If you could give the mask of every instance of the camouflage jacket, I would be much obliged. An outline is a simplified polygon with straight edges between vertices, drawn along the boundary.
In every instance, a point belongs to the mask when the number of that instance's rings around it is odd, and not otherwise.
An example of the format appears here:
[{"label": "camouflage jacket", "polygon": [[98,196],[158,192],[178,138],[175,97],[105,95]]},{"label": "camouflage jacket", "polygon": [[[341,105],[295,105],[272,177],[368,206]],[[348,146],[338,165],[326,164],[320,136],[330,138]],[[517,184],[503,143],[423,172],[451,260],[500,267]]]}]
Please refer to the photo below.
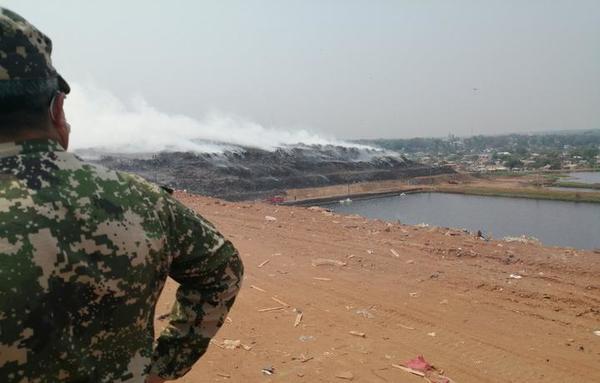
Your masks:
[{"label": "camouflage jacket", "polygon": [[[51,140],[0,143],[0,382],[143,382],[147,374],[154,373],[168,379],[183,376],[206,350],[210,340],[223,323],[240,287],[243,267],[237,252],[209,223],[157,187],[133,175],[112,171],[83,162]],[[153,324],[155,305],[168,275],[180,284],[167,327],[155,342]]]}]

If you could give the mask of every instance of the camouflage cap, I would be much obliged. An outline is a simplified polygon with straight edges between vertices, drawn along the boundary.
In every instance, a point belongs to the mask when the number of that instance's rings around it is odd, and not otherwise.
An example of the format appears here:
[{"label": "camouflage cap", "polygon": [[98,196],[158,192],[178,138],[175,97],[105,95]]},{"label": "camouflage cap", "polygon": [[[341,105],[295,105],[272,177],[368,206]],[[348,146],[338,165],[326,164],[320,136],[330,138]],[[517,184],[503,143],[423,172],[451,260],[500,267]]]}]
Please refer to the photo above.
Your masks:
[{"label": "camouflage cap", "polygon": [[22,17],[6,8],[0,7],[0,93],[6,95],[21,95],[31,93],[59,90],[65,93],[70,93],[70,86],[57,72],[53,66],[51,61],[52,43],[50,39]]}]

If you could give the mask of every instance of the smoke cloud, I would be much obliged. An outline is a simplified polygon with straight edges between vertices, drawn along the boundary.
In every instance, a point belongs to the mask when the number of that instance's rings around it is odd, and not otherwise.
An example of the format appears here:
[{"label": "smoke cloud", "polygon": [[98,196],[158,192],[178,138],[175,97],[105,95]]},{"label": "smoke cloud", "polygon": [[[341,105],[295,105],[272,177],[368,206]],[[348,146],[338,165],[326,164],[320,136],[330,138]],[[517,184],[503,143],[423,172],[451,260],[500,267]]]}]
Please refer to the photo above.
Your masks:
[{"label": "smoke cloud", "polygon": [[187,151],[209,153],[220,153],[226,150],[235,150],[241,146],[273,150],[280,147],[302,144],[309,145],[334,145],[360,147],[360,145],[350,144],[323,137],[305,130],[288,131],[268,128],[244,119],[213,113],[200,120],[183,115],[172,115],[160,111],[146,102],[142,96],[134,96],[127,100],[122,100],[110,92],[93,85],[73,83],[71,92],[65,106],[68,120],[72,126],[70,148],[77,150],[92,149],[99,152],[122,153],[151,153],[163,151]]}]

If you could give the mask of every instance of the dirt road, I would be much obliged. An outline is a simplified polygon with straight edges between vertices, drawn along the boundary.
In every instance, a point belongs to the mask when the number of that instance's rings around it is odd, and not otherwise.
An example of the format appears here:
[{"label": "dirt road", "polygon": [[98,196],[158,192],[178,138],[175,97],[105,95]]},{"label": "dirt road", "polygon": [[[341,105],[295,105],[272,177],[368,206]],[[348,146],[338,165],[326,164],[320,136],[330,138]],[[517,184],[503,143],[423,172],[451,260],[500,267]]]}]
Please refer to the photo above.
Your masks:
[{"label": "dirt road", "polygon": [[[589,251],[546,247],[533,243],[485,241],[463,232],[441,228],[415,227],[335,214],[318,209],[224,202],[207,198],[178,194],[178,198],[213,222],[240,249],[246,268],[244,286],[228,320],[207,353],[182,382],[345,382],[425,382],[420,378],[391,366],[419,355],[445,371],[446,375],[458,382],[600,382],[600,336],[593,332],[600,330],[600,254]],[[168,312],[176,286],[171,281],[165,289],[157,310],[157,315]],[[241,347],[233,349],[224,348],[224,340],[240,340]],[[273,366],[274,375],[264,375],[260,369]],[[303,313],[300,323],[294,326],[299,310]],[[157,331],[164,325],[164,321],[156,320]],[[351,331],[365,333],[364,337],[352,335]]]}]

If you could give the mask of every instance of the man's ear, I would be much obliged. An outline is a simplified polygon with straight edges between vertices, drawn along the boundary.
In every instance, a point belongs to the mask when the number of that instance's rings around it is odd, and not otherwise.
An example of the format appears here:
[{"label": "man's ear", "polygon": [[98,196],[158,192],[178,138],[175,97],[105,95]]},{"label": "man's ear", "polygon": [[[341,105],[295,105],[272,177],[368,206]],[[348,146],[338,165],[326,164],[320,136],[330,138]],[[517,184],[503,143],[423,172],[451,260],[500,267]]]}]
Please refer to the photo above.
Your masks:
[{"label": "man's ear", "polygon": [[66,121],[63,106],[64,108],[64,103],[65,97],[64,93],[60,92],[56,92],[56,93],[52,99],[49,112],[50,112],[51,121],[56,129],[59,125],[63,125]]},{"label": "man's ear", "polygon": [[66,120],[66,117],[64,111],[64,101],[66,97],[64,93],[58,91],[53,98],[49,110],[50,114],[51,122],[55,130],[58,134],[58,138],[59,142],[65,150],[68,148],[70,129],[69,125]]}]

